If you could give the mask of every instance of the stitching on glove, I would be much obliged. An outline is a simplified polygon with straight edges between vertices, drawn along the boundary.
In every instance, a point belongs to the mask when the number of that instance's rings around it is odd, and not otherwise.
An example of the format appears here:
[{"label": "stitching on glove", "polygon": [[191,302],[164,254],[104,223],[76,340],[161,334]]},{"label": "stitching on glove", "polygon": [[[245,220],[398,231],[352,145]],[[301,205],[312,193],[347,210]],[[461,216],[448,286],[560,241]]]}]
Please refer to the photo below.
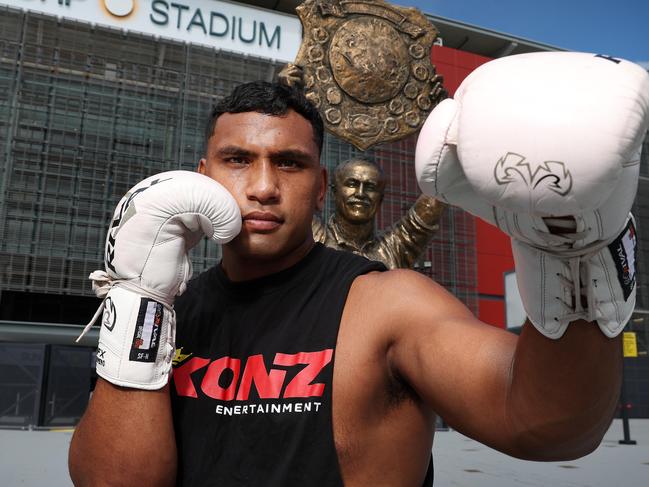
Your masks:
[{"label": "stitching on glove", "polygon": [[441,159],[442,159],[442,154],[447,146],[445,143],[441,148],[438,154],[437,160],[434,167],[435,167],[434,174],[434,182],[435,194],[439,194],[438,185],[438,171]]},{"label": "stitching on glove", "polygon": [[517,213],[513,213],[512,217],[512,221],[514,226],[514,230],[515,234],[521,235],[521,236],[525,234],[521,227],[519,221],[519,216]]},{"label": "stitching on glove", "polygon": [[494,222],[495,222],[497,227],[502,231],[504,231],[502,227],[497,208],[495,206],[491,206],[491,208],[493,215]]},{"label": "stitching on glove", "polygon": [[[434,182],[435,190],[435,194],[439,193],[438,186],[438,179],[439,181],[438,173],[441,159],[443,158],[442,153],[443,155],[445,149],[448,151],[451,144],[445,142],[442,147],[438,154],[438,158],[435,167],[435,184]],[[454,114],[444,133],[444,141],[448,140],[448,135],[452,127],[455,122],[458,115],[458,110],[456,109]]]},{"label": "stitching on glove", "polygon": [[603,229],[603,225],[601,215],[599,209],[594,212],[598,228],[598,239],[602,238],[604,233]]},{"label": "stitching on glove", "polygon": [[[153,250],[159,243],[157,242],[159,234],[161,233],[162,228],[166,225],[168,221],[175,217],[177,215],[172,215],[163,221],[158,227],[153,242],[155,242],[151,246],[142,266],[139,276],[141,278],[147,265],[149,259]],[[167,241],[166,239],[162,244]]]},{"label": "stitching on glove", "polygon": [[631,161],[625,162],[624,162],[620,165],[624,168],[630,167],[641,163],[641,161],[640,159],[636,159]]}]

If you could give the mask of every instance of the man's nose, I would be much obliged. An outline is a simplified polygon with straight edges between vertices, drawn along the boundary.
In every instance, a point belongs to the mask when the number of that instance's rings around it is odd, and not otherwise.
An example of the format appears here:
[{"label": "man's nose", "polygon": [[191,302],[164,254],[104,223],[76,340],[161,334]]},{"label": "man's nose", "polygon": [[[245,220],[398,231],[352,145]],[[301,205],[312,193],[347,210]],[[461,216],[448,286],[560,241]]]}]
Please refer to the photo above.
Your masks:
[{"label": "man's nose", "polygon": [[247,194],[248,199],[256,201],[262,204],[269,204],[276,203],[279,199],[279,181],[275,166],[269,161],[264,160],[253,164],[253,169],[250,174],[250,178]]},{"label": "man's nose", "polygon": [[356,194],[362,196],[366,196],[366,184],[362,182],[358,184],[358,185],[356,188]]}]

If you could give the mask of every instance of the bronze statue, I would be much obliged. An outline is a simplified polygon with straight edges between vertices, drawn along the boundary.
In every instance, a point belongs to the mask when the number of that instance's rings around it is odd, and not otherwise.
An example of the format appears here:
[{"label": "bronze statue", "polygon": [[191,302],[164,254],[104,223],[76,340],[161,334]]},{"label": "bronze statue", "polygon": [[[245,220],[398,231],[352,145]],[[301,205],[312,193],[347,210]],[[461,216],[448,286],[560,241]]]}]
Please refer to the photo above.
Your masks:
[{"label": "bronze statue", "polygon": [[375,216],[383,200],[385,185],[385,177],[380,167],[366,159],[352,159],[337,165],[333,175],[333,192],[335,199],[335,212],[325,226],[318,218],[314,218],[312,226],[315,240],[333,248],[350,251],[373,260],[381,261],[389,268],[411,268],[426,249],[439,227],[438,223],[445,205],[431,197],[421,195],[405,215],[388,230],[377,235],[375,231]]},{"label": "bronze statue", "polygon": [[[417,132],[434,106],[447,96],[439,76],[430,60],[430,49],[439,32],[418,9],[395,6],[382,0],[306,0],[295,9],[303,26],[303,39],[294,63],[287,64],[279,74],[279,80],[288,85],[303,87],[306,96],[318,109],[328,131],[363,150],[377,144],[398,140]],[[325,225],[316,217],[313,222],[314,239],[331,247],[348,250],[385,263],[388,268],[410,268],[424,252],[438,228],[438,222],[445,205],[423,194],[402,218],[390,229],[378,235],[375,231],[375,215],[383,199],[385,178],[380,168],[367,160],[355,159],[341,163],[335,170],[333,188],[337,210]]]}]

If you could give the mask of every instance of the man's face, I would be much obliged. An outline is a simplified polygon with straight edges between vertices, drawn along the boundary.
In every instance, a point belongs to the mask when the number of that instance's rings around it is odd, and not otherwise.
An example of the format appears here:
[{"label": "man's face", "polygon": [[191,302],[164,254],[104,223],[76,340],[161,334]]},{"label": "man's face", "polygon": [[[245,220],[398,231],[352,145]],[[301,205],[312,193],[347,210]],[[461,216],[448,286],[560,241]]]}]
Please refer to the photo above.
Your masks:
[{"label": "man's face", "polygon": [[314,211],[322,208],[326,190],[326,173],[319,163],[319,150],[314,140],[312,127],[308,120],[290,109],[286,116],[274,116],[253,112],[223,114],[217,120],[212,137],[208,141],[206,157],[200,161],[198,171],[221,183],[234,197],[240,207],[243,220],[241,233],[228,245],[228,249],[244,257],[259,259],[282,257],[311,242],[311,222]]},{"label": "man's face", "polygon": [[348,221],[355,223],[366,223],[373,219],[382,201],[384,184],[383,179],[378,169],[370,164],[360,162],[347,164],[338,174],[335,181],[335,195],[336,211],[339,216]]}]

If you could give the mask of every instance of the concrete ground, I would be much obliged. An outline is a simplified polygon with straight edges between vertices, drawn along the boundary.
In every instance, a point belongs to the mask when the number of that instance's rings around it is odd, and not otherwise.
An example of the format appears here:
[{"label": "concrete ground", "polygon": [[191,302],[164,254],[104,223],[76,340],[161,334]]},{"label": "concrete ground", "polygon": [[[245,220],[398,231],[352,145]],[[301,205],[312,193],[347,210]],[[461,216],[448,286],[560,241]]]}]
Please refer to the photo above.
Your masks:
[{"label": "concrete ground", "polygon": [[614,420],[598,449],[589,455],[575,461],[559,462],[531,462],[514,459],[487,447],[456,432],[437,432],[433,449],[436,476],[435,487],[537,487],[649,487],[649,419],[630,420],[630,437],[638,443],[634,445],[622,445],[617,441],[623,439],[623,429],[621,420]]},{"label": "concrete ground", "polygon": [[[577,461],[544,463],[519,461],[497,452],[454,431],[443,431],[437,432],[433,450],[436,474],[435,487],[534,487],[649,487],[649,419],[643,420],[631,420],[631,439],[638,441],[634,446],[617,444],[623,438],[621,420],[615,420],[599,448],[591,454]],[[67,453],[72,430],[32,431],[0,430],[0,485],[7,487],[29,486],[68,487],[72,485],[67,472]]]}]

